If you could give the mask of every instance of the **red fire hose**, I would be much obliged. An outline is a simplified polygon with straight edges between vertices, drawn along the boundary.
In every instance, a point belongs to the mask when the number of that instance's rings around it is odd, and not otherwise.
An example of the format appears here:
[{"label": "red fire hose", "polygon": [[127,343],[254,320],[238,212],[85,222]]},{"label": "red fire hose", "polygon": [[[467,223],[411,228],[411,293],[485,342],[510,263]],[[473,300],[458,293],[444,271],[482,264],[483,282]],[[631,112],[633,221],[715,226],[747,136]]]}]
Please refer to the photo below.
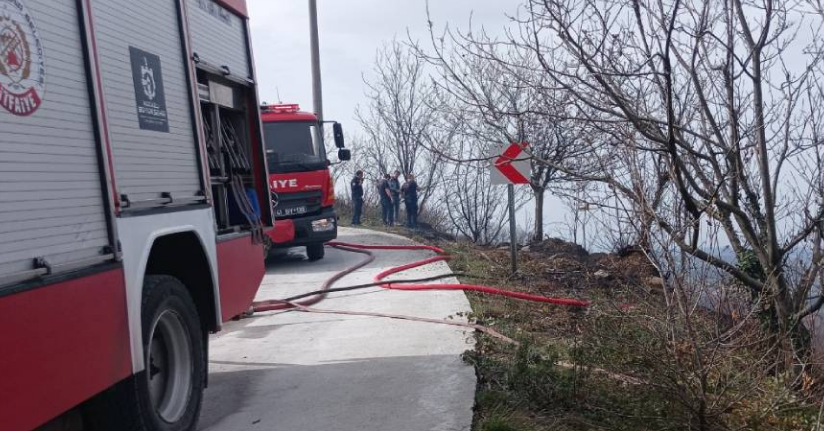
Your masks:
[{"label": "red fire hose", "polygon": [[429,290],[451,290],[474,291],[493,295],[509,297],[528,301],[553,304],[574,307],[585,308],[590,305],[590,301],[568,298],[556,298],[505,290],[493,287],[467,284],[447,284],[443,283],[423,284],[411,284],[390,281],[382,282],[387,276],[440,261],[446,261],[450,259],[444,250],[437,247],[424,245],[367,245],[338,242],[331,242],[327,245],[341,250],[363,254],[368,256],[358,263],[337,273],[323,283],[321,290],[313,297],[301,301],[273,300],[254,302],[252,306],[255,312],[283,310],[297,308],[303,308],[316,304],[324,299],[332,285],[345,276],[365,266],[374,261],[375,257],[371,250],[427,250],[435,252],[437,256],[432,257],[386,270],[378,274],[374,278],[378,285],[386,289],[418,291]]},{"label": "red fire hose", "polygon": [[272,311],[276,311],[297,308],[298,306],[307,307],[315,304],[323,300],[326,296],[331,285],[347,275],[365,266],[374,261],[375,257],[371,252],[364,250],[339,246],[334,243],[329,243],[329,245],[342,250],[366,255],[367,257],[358,263],[335,274],[323,283],[318,294],[305,300],[299,301],[270,300],[253,302],[252,307],[255,312]]}]

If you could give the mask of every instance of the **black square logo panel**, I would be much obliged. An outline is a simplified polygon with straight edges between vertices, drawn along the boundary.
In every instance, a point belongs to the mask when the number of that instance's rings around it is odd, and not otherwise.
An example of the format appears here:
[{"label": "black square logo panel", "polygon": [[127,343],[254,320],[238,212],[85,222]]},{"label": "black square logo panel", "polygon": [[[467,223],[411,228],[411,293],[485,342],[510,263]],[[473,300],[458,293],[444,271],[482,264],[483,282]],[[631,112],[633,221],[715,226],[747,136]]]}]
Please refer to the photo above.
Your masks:
[{"label": "black square logo panel", "polygon": [[168,132],[169,128],[161,66],[161,62],[159,56],[141,50],[130,46],[130,53],[138,118],[140,128],[160,132]]}]

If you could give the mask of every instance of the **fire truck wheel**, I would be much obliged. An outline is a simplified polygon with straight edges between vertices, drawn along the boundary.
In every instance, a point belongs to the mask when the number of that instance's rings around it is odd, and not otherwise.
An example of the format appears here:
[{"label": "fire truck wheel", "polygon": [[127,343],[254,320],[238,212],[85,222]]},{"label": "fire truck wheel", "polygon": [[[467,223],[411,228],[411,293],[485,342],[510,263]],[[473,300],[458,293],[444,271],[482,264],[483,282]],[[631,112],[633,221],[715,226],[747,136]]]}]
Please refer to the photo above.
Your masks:
[{"label": "fire truck wheel", "polygon": [[178,279],[168,276],[147,275],[144,284],[142,307],[142,321],[145,370],[123,381],[96,397],[91,403],[87,419],[93,431],[121,430],[138,431],[195,431],[201,406],[206,372],[205,346],[203,333],[195,304],[184,286]]},{"label": "fire truck wheel", "polygon": [[317,243],[315,244],[311,244],[306,246],[306,250],[307,256],[310,261],[315,261],[323,259],[325,252],[324,243]]}]

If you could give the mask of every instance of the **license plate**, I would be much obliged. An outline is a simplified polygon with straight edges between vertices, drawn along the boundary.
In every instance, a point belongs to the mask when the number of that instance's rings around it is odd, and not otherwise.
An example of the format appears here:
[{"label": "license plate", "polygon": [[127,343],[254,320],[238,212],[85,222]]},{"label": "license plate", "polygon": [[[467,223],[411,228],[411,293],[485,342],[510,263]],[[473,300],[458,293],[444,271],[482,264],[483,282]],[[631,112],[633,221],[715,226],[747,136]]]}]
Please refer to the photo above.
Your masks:
[{"label": "license plate", "polygon": [[285,208],[276,210],[276,216],[290,216],[294,215],[303,214],[307,212],[307,206],[297,206],[299,207]]}]

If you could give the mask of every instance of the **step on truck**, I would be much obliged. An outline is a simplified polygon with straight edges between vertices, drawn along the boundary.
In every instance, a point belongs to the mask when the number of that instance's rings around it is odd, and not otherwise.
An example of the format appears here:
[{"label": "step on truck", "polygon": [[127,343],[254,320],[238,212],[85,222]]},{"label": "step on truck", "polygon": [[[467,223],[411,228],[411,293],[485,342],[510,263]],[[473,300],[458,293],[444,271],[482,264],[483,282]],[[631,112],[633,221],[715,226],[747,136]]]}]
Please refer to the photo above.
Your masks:
[{"label": "step on truck", "polygon": [[195,430],[207,376],[208,334],[248,309],[263,277],[264,236],[273,225],[246,6],[243,0],[0,0],[0,329],[0,430],[62,429],[80,420],[83,430]]},{"label": "step on truck", "polygon": [[[318,260],[324,257],[324,243],[337,238],[337,216],[334,209],[335,198],[334,181],[329,169],[331,164],[324,143],[324,125],[314,113],[301,111],[297,104],[262,105],[261,110],[266,149],[272,204],[276,221],[275,229],[268,232],[274,249],[305,246],[308,260]],[[345,147],[341,123],[331,121],[334,141],[339,161],[350,160],[350,153]]]}]

